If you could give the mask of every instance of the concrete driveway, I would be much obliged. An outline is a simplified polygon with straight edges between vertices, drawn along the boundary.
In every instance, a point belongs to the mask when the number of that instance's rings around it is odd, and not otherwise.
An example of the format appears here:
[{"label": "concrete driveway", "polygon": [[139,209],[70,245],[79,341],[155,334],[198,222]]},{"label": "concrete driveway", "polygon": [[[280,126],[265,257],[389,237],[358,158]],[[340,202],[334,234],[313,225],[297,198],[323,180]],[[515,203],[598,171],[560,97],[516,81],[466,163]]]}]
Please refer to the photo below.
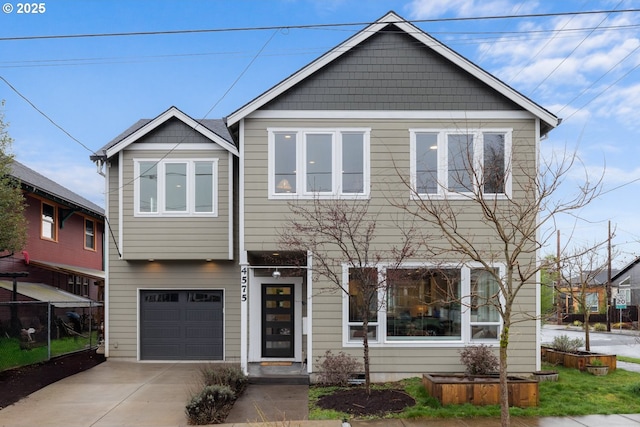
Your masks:
[{"label": "concrete driveway", "polygon": [[13,405],[0,410],[0,426],[44,426],[87,427],[140,426],[171,427],[187,425],[184,411],[185,405],[193,390],[197,390],[199,371],[202,365],[195,363],[144,363],[128,361],[114,361],[110,360],[93,368],[45,387]]},{"label": "concrete driveway", "polygon": [[[200,390],[200,371],[204,364],[196,363],[151,363],[111,359],[95,367],[47,386],[15,404],[0,410],[0,427],[63,427],[169,427],[186,426],[185,405],[192,394]],[[295,426],[331,427],[341,427],[341,420],[308,421],[308,385],[252,385],[235,404],[225,426],[252,426],[263,425],[259,421],[265,420],[270,421],[295,420]]]}]

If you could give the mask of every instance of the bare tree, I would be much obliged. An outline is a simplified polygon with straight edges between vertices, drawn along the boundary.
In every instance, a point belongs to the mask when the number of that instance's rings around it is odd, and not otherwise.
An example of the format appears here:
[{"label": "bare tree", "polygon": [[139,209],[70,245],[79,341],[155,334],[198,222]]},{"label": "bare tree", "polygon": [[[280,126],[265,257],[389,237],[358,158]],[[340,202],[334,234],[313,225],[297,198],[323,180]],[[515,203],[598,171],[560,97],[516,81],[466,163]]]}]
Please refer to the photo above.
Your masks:
[{"label": "bare tree", "polygon": [[563,284],[578,306],[578,311],[584,314],[585,346],[586,351],[590,351],[590,320],[591,308],[593,304],[593,296],[597,297],[596,302],[600,299],[596,289],[598,276],[607,271],[608,265],[607,256],[600,253],[599,250],[606,246],[607,242],[606,240],[588,247],[576,247],[567,255],[563,257],[561,271],[561,276]]},{"label": "bare tree", "polygon": [[[290,250],[311,251],[313,255],[313,265],[312,270],[315,278],[323,277],[336,289],[348,296],[350,307],[354,311],[355,318],[350,320],[362,322],[362,328],[358,335],[362,337],[366,391],[370,394],[369,324],[370,320],[376,317],[384,300],[378,297],[381,292],[386,292],[388,272],[393,271],[405,260],[412,257],[416,251],[415,234],[412,225],[397,226],[398,245],[376,245],[376,240],[381,214],[370,212],[370,202],[366,200],[323,200],[315,198],[311,201],[290,202],[291,215],[290,220],[280,234],[280,244]],[[347,283],[343,280],[343,266],[348,267],[349,279]],[[385,273],[377,267],[383,262],[388,266]]]},{"label": "bare tree", "polygon": [[[473,152],[473,143],[464,135],[458,140],[449,140],[449,160],[447,174],[443,182],[442,175],[428,174],[418,167],[418,175],[412,180],[407,179],[399,169],[397,173],[411,192],[411,201],[397,200],[392,203],[425,223],[432,238],[442,243],[436,247],[429,245],[445,259],[457,259],[463,262],[474,262],[495,284],[495,293],[481,300],[471,295],[472,304],[490,304],[498,311],[502,324],[499,343],[501,423],[505,427],[509,426],[509,400],[507,384],[510,329],[517,322],[534,320],[537,315],[519,309],[518,295],[524,288],[535,289],[537,277],[544,265],[538,258],[539,252],[553,234],[553,222],[558,215],[575,213],[596,197],[601,192],[601,179],[591,183],[585,173],[584,183],[575,187],[575,191],[559,200],[559,190],[562,184],[580,163],[575,154],[563,153],[550,159],[538,168],[534,149],[525,154],[522,147],[510,157],[499,151],[487,153],[486,145],[484,157],[480,162]],[[432,190],[425,191],[424,181],[431,185]],[[503,266],[503,270],[496,268],[496,264]]]}]

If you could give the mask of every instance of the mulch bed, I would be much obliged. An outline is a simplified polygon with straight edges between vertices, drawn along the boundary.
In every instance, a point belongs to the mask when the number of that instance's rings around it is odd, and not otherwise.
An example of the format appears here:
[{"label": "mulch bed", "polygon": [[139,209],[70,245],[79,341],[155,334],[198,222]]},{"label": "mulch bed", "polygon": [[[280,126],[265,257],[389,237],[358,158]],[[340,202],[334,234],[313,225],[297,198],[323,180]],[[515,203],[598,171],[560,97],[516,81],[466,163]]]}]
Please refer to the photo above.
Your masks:
[{"label": "mulch bed", "polygon": [[95,366],[105,361],[104,355],[97,355],[95,350],[86,350],[54,358],[47,362],[16,368],[0,372],[0,409],[8,406],[36,391],[46,386],[59,380],[83,371]]},{"label": "mulch bed", "polygon": [[400,412],[407,407],[415,406],[416,401],[402,390],[394,389],[381,389],[371,390],[371,395],[367,395],[365,387],[355,387],[348,389],[338,391],[332,394],[321,397],[317,402],[317,406],[326,409],[330,409],[351,414],[357,416],[373,415],[380,416],[390,413]]}]

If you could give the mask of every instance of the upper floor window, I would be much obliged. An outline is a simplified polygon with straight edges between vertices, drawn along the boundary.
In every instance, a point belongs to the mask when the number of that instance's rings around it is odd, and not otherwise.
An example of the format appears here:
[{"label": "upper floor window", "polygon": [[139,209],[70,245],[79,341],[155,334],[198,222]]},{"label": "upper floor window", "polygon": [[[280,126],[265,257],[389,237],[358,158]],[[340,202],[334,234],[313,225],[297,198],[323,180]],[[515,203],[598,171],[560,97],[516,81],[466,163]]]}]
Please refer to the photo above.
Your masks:
[{"label": "upper floor window", "polygon": [[95,225],[95,221],[87,218],[85,218],[84,237],[85,235],[84,244],[84,249],[96,250],[96,244],[95,233],[96,229]]},{"label": "upper floor window", "polygon": [[136,181],[135,190],[135,211],[137,215],[146,216],[213,216],[217,215],[217,193],[216,189],[217,175],[217,159],[187,160],[176,160],[172,159],[158,160],[145,160],[134,160]]},{"label": "upper floor window", "polygon": [[316,129],[293,130],[287,129],[269,129],[269,193],[271,198],[316,197],[367,197],[369,193],[369,129],[342,129],[338,130]]},{"label": "upper floor window", "polygon": [[57,240],[56,226],[57,224],[57,214],[55,206],[44,202],[42,202],[42,206],[41,237],[45,239],[53,240]]},{"label": "upper floor window", "polygon": [[426,130],[411,129],[410,133],[411,153],[411,181],[413,190],[419,195],[429,195],[444,196],[480,193],[484,194],[511,195],[511,176],[509,167],[511,155],[511,130]]}]

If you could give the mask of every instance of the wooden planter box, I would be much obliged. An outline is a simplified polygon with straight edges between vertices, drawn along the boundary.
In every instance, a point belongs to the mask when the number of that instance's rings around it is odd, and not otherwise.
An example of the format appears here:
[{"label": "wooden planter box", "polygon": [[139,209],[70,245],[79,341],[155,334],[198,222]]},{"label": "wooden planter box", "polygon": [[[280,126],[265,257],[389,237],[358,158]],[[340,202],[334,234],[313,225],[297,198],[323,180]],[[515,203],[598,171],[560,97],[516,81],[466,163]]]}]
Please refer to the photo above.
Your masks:
[{"label": "wooden planter box", "polygon": [[[429,395],[437,399],[444,405],[470,403],[477,406],[486,405],[495,405],[500,403],[500,391],[499,378],[495,376],[468,376],[464,374],[423,374],[423,384]],[[539,406],[538,381],[521,377],[511,376],[508,379],[509,406],[527,407]]]},{"label": "wooden planter box", "polygon": [[561,352],[542,346],[541,351],[542,360],[548,363],[556,365],[561,365],[570,368],[579,369],[580,371],[584,371],[587,365],[592,364],[594,360],[600,360],[604,366],[608,367],[610,371],[616,371],[617,361],[616,355],[608,355],[596,353],[581,351],[574,353]]}]

